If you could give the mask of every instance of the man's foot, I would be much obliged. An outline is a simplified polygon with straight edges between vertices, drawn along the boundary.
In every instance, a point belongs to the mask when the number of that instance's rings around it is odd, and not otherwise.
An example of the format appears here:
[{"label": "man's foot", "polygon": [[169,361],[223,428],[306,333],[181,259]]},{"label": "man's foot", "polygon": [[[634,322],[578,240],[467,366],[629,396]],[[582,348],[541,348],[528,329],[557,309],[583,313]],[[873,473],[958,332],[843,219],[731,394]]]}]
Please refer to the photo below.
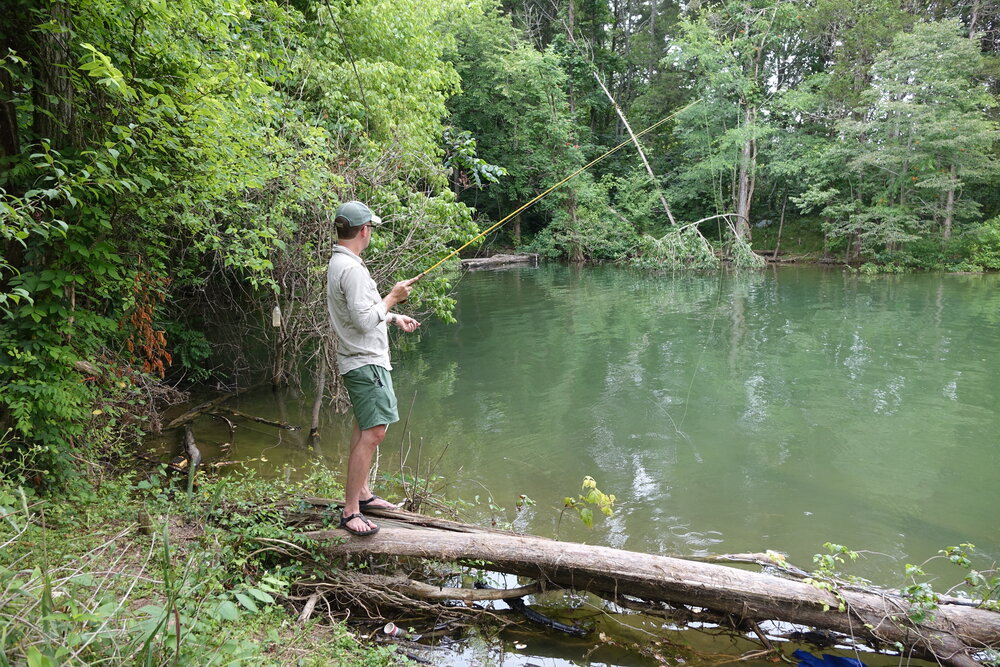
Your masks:
[{"label": "man's foot", "polygon": [[359,500],[359,506],[363,509],[398,509],[399,506],[378,496],[373,494],[368,500]]},{"label": "man's foot", "polygon": [[345,516],[342,515],[340,522],[340,527],[357,536],[366,536],[373,535],[379,531],[379,527],[368,520],[361,512]]}]

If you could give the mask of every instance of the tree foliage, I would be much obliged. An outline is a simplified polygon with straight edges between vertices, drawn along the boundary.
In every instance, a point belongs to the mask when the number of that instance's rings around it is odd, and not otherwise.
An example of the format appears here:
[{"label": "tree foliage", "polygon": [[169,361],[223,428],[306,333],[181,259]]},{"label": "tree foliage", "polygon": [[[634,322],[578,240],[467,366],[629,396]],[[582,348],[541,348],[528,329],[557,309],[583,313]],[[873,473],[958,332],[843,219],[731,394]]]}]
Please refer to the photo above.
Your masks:
[{"label": "tree foliage", "polygon": [[[314,322],[316,301],[310,296],[331,246],[330,213],[343,198],[365,198],[393,224],[377,250],[394,253],[390,269],[379,276],[385,282],[401,277],[476,231],[470,215],[448,189],[440,146],[446,98],[458,89],[456,70],[440,57],[447,40],[435,27],[454,4],[366,2],[303,8],[251,0],[193,0],[179,3],[58,0],[22,0],[15,19],[5,21],[3,75],[4,149],[0,196],[3,204],[0,303],[6,314],[0,332],[3,357],[0,408],[5,463],[28,475],[66,469],[66,451],[90,428],[120,429],[140,397],[116,394],[154,386],[153,376],[206,378],[213,362],[208,340],[220,341],[213,319],[239,317],[240,339],[277,297],[304,304],[294,315]],[[416,306],[449,316],[446,277],[426,284]],[[233,368],[220,366],[219,380],[230,381]]]},{"label": "tree foliage", "polygon": [[[719,254],[752,265],[752,230],[781,218],[822,237],[827,252],[855,261],[965,268],[997,267],[997,95],[1000,90],[1000,9],[982,2],[905,3],[898,0],[721,0],[713,2],[566,0],[313,1],[233,0],[14,0],[0,24],[0,386],[0,450],[5,468],[33,478],[69,467],[71,448],[139,426],[154,428],[156,411],[142,408],[169,394],[163,380],[231,382],[257,372],[277,381],[295,381],[305,363],[317,380],[334,372],[331,339],[322,305],[323,266],[333,243],[329,214],[343,199],[365,199],[388,221],[370,249],[381,285],[414,275],[478,232],[479,222],[502,217],[629,137],[623,118],[638,131],[700,100],[642,139],[644,163],[632,147],[619,151],[515,218],[500,237],[555,257],[620,261],[669,268],[717,266]],[[450,320],[453,261],[421,282],[408,307]],[[264,327],[277,307],[280,327]],[[337,381],[328,384],[327,399],[338,395]]]}]

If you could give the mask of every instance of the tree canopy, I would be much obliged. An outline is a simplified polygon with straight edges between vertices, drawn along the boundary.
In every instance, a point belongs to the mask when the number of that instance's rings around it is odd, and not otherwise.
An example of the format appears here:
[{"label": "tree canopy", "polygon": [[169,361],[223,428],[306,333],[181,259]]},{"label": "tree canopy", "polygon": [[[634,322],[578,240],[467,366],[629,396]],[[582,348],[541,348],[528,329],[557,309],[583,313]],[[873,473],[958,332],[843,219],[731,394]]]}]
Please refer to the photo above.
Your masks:
[{"label": "tree canopy", "polygon": [[[670,267],[718,265],[720,255],[748,265],[778,219],[817,239],[827,255],[889,267],[1000,269],[1000,178],[997,125],[1000,84],[1000,8],[978,0],[915,2],[907,0],[707,0],[683,3],[672,0],[351,0],[182,0],[14,0],[0,23],[0,312],[0,459],[25,478],[67,471],[71,446],[155,424],[155,412],[141,408],[167,395],[163,380],[224,382],[259,372],[285,382],[306,362],[318,379],[333,368],[322,301],[323,268],[333,243],[330,214],[342,200],[365,199],[388,223],[371,250],[381,285],[414,275],[485,227],[638,131],[670,117],[634,147],[616,153],[528,210],[490,239],[561,258],[609,260]],[[410,307],[449,320],[451,273],[445,269],[424,280]]]}]

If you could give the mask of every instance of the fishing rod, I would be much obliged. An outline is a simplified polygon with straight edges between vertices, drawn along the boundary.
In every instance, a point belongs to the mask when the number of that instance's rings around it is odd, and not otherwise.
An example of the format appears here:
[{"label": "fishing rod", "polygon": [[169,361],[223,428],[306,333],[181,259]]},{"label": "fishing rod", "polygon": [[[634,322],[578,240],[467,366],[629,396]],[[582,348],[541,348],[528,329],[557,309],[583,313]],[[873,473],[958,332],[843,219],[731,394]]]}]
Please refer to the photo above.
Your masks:
[{"label": "fishing rod", "polygon": [[[628,144],[633,143],[633,139],[631,138],[619,144],[577,170],[501,219],[455,250],[451,252],[443,258],[411,280],[414,283],[469,246],[543,198],[584,171],[616,152]],[[635,135],[635,140],[657,128],[687,109],[701,101],[699,98],[646,128]]]}]

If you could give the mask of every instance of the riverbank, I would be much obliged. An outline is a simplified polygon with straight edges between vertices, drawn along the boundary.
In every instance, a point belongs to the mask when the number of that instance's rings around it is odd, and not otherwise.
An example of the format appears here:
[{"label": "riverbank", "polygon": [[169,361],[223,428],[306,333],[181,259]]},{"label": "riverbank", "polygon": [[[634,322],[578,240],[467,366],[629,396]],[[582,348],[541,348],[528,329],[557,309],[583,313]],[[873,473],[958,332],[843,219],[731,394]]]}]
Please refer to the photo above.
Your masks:
[{"label": "riverbank", "polygon": [[[945,239],[915,239],[895,244],[890,251],[886,246],[861,248],[856,239],[830,238],[824,235],[820,219],[803,218],[785,221],[761,220],[749,231],[749,248],[767,263],[836,266],[866,275],[915,272],[984,273],[1000,270],[1000,223],[991,223]],[[528,264],[534,256],[547,259],[565,261],[568,255],[553,252],[539,237],[519,246],[494,243],[486,249],[479,248],[463,254],[463,266],[473,269],[512,265],[515,258]],[[652,236],[639,235],[627,238],[626,243],[582,256],[588,262],[659,269],[665,258],[651,259],[645,243]],[[740,261],[729,258],[730,240],[719,227],[714,233],[710,228],[701,229],[710,251],[717,261],[703,268],[716,268]],[[680,265],[692,268],[693,255]]]},{"label": "riverbank", "polygon": [[105,471],[58,499],[37,497],[29,490],[0,481],[0,608],[5,616],[3,664],[57,665],[113,660],[118,663],[173,664],[206,664],[210,659],[224,663],[377,666],[411,663],[395,646],[366,642],[340,622],[320,612],[305,622],[298,621],[292,584],[324,559],[286,527],[272,500],[304,489],[337,493],[339,489],[330,471],[320,471],[299,485],[260,480],[250,473],[236,478],[204,478],[189,499],[180,480],[170,478],[162,468],[155,472]]}]

